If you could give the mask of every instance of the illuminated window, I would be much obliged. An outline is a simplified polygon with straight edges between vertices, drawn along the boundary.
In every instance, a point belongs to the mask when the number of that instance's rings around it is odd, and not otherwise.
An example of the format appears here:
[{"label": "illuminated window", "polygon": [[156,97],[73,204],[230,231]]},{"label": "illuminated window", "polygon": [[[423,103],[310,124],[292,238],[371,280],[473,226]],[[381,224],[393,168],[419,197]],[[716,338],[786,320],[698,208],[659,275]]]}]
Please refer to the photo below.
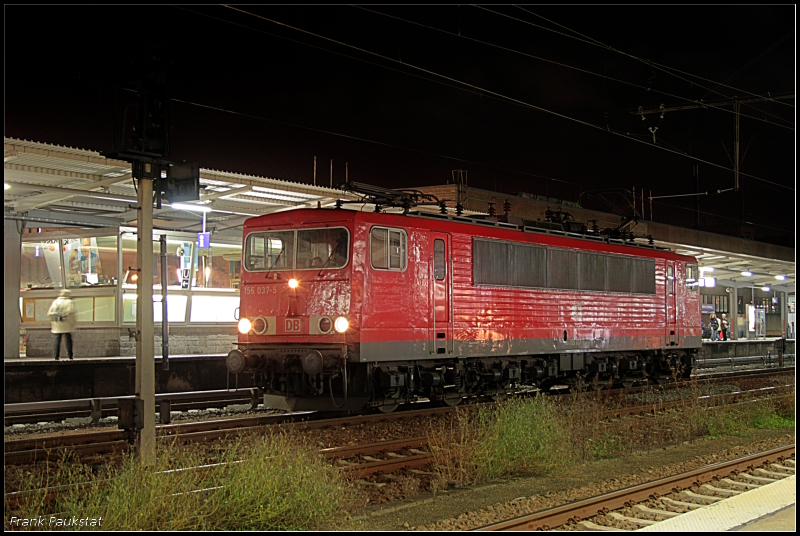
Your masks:
[{"label": "illuminated window", "polygon": [[406,269],[407,263],[407,236],[405,231],[401,229],[391,229],[374,227],[371,231],[370,245],[371,255],[371,263],[373,268],[383,270],[402,271]]}]

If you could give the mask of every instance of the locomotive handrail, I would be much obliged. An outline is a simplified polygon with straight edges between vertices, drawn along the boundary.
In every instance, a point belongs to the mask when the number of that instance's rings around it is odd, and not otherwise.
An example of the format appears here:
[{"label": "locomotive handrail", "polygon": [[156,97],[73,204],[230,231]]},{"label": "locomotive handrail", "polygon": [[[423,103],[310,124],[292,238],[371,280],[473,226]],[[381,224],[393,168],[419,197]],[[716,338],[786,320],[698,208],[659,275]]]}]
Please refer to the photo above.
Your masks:
[{"label": "locomotive handrail", "polygon": [[430,275],[431,297],[433,320],[431,334],[432,342],[430,354],[436,354],[436,313],[435,290],[435,279],[433,261],[433,255],[430,255],[429,270]]},{"label": "locomotive handrail", "polygon": [[454,323],[454,287],[453,268],[452,247],[451,243],[450,258],[450,272],[449,270],[450,282],[449,294],[450,300],[450,316],[451,338],[451,354],[455,353]]}]

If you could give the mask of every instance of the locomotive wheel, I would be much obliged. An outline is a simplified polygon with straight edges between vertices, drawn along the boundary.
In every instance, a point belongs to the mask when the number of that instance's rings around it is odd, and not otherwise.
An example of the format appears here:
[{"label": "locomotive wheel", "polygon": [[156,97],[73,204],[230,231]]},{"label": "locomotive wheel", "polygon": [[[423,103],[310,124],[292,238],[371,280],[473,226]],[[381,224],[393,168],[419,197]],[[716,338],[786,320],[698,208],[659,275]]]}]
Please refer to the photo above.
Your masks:
[{"label": "locomotive wheel", "polygon": [[385,413],[386,414],[394,412],[399,406],[399,404],[395,404],[391,405],[386,405],[378,406],[377,408],[381,413]]},{"label": "locomotive wheel", "polygon": [[441,406],[450,407],[454,407],[458,405],[462,402],[463,398],[460,395],[456,396],[446,397],[438,401]]}]

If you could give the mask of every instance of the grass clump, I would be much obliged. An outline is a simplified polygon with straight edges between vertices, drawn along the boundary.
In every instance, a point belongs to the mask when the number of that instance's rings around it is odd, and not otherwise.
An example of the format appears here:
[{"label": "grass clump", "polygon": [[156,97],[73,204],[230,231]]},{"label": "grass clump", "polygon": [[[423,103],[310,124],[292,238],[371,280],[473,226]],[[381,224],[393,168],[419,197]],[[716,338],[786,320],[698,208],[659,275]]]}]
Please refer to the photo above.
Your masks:
[{"label": "grass clump", "polygon": [[[14,508],[16,517],[33,517],[58,512],[59,517],[102,518],[102,530],[313,530],[323,528],[330,522],[340,522],[346,519],[345,512],[355,492],[339,475],[338,471],[311,450],[298,447],[301,438],[280,432],[264,437],[242,438],[220,450],[211,453],[202,445],[160,447],[155,466],[145,468],[133,456],[101,477],[94,477],[84,469],[75,469],[64,463],[51,484],[66,486],[53,501],[35,494]],[[10,512],[7,504],[6,520]]]},{"label": "grass clump", "polygon": [[[646,413],[607,418],[606,411],[619,408],[620,401],[594,385],[588,390],[578,381],[567,397],[510,398],[491,407],[461,408],[450,423],[429,431],[428,438],[437,476],[431,485],[434,492],[451,484],[466,485],[480,483],[517,474],[545,474],[565,464],[589,464],[605,459],[616,458],[654,447],[694,440],[703,437],[742,436],[759,429],[793,429],[795,425],[794,393],[765,397],[758,395],[747,399],[701,396],[702,390],[694,378],[675,391],[665,391],[655,388],[636,395],[645,401]],[[663,402],[664,395],[680,401],[679,407],[667,408]]]},{"label": "grass clump", "polygon": [[480,407],[476,410],[461,409],[449,426],[429,431],[429,446],[439,472],[446,481],[464,484],[484,482],[518,473],[545,473],[561,464],[567,437],[558,417],[555,404],[544,396],[530,399],[512,398],[499,403],[494,407]]},{"label": "grass clump", "polygon": [[749,403],[721,408],[707,415],[706,424],[709,435],[713,437],[719,437],[729,435],[745,435],[749,430],[760,429],[793,429],[795,425],[794,415],[784,415],[772,400],[760,400]]}]

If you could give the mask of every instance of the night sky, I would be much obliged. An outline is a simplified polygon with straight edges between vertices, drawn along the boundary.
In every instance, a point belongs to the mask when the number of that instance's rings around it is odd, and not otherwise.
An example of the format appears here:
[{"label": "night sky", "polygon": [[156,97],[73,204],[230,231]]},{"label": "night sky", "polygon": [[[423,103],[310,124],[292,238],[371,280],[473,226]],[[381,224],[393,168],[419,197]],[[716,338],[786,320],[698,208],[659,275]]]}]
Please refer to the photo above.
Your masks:
[{"label": "night sky", "polygon": [[[574,201],[586,190],[636,187],[658,197],[696,192],[693,167],[698,164],[700,192],[733,188],[734,106],[650,114],[644,122],[635,110],[691,104],[690,100],[716,101],[772,94],[793,94],[796,71],[795,7],[650,6],[404,7],[243,7],[246,13],[222,6],[186,7],[5,6],[5,132],[6,136],[100,151],[114,149],[126,104],[135,101],[136,73],[130,64],[146,47],[161,47],[171,59],[172,160],[199,161],[202,167],[311,183],[315,155],[318,184],[329,183],[330,158],[334,160],[334,184],[343,183],[347,161],[350,180],[397,188],[444,184],[454,169],[467,169],[470,186],[512,194],[525,192]],[[742,173],[742,191],[700,197],[700,227],[709,229],[746,223],[755,229],[757,239],[793,246],[795,241],[795,100],[741,104]],[[655,221],[690,227],[696,226],[695,196],[654,200]],[[584,207],[603,208],[594,200],[582,200]],[[656,129],[656,146],[648,128]]]}]

